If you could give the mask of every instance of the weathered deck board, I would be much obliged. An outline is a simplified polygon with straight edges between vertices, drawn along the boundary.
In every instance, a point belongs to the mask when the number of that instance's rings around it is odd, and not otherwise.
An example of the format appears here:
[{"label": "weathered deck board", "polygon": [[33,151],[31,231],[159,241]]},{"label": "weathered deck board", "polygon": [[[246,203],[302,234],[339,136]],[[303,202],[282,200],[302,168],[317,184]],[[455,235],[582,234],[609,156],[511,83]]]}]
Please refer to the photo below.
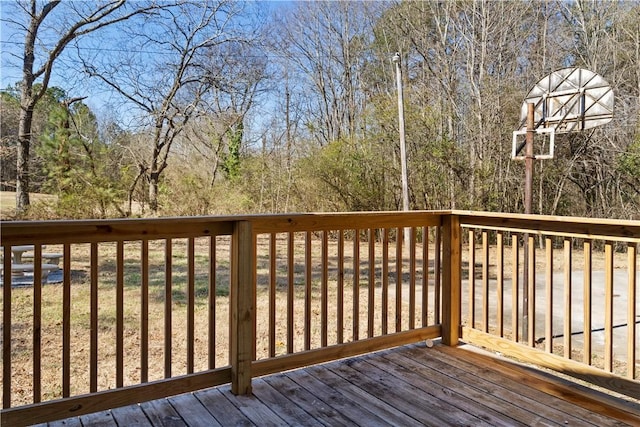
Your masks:
[{"label": "weathered deck board", "polygon": [[137,426],[141,426],[141,427],[153,425],[147,416],[139,405],[132,405],[124,407],[118,408],[111,411],[113,418],[118,425]]},{"label": "weathered deck board", "polygon": [[[195,395],[202,405],[210,411],[221,425],[252,426],[253,424],[227,399],[221,390],[216,388],[196,392]],[[227,386],[226,393],[230,393]]]},{"label": "weathered deck board", "polygon": [[253,389],[254,395],[258,397],[261,402],[269,407],[281,417],[286,424],[293,425],[300,424],[300,420],[305,420],[304,425],[314,427],[323,425],[322,423],[311,417],[309,413],[295,403],[291,402],[288,397],[282,394],[271,385],[263,379],[259,378],[253,381]]},{"label": "weathered deck board", "polygon": [[[545,418],[536,412],[532,412],[528,409],[536,407],[536,402],[508,390],[497,384],[493,383],[471,373],[446,364],[426,366],[419,361],[404,355],[391,354],[385,355],[385,359],[406,369],[415,372],[416,375],[429,378],[438,384],[446,385],[451,393],[457,393],[470,398],[475,402],[480,402],[487,407],[508,415],[512,424],[517,421],[529,425],[539,425],[545,423]],[[560,412],[551,407],[550,413]],[[487,396],[493,396],[495,399],[487,399]],[[445,372],[439,369],[446,369]]]},{"label": "weathered deck board", "polygon": [[190,393],[176,396],[168,398],[171,405],[182,418],[186,424],[192,427],[217,427],[221,425],[209,411],[201,403],[194,394]]},{"label": "weathered deck board", "polygon": [[[526,426],[531,425],[564,426],[568,425],[605,426],[640,425],[640,402],[613,401],[611,397],[548,374],[538,375],[526,367],[462,348],[450,348],[437,345],[432,348],[417,344],[259,378],[253,381],[253,396],[233,396],[228,385],[109,411],[80,417],[81,425],[217,426],[289,425],[300,426],[316,426],[459,425]],[[77,425],[75,419],[48,425]]]}]

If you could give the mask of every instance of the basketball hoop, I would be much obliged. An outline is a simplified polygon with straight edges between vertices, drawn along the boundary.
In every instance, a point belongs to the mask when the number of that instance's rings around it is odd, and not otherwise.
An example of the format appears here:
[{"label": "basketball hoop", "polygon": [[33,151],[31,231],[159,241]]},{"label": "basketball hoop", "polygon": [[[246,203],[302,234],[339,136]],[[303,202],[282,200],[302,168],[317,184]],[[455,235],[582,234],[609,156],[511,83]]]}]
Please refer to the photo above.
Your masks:
[{"label": "basketball hoop", "polygon": [[[532,207],[534,159],[552,159],[554,155],[555,141],[555,134],[581,131],[605,124],[612,120],[614,99],[613,91],[607,82],[597,74],[581,68],[565,68],[552,73],[536,83],[525,98],[521,108],[520,123],[517,130],[513,132],[511,157],[515,160],[523,160],[525,164],[524,197],[525,214],[531,214]],[[529,337],[528,286],[523,285],[522,302],[523,312],[522,337],[532,343],[534,337]],[[534,138],[536,134],[549,134],[550,141],[548,153],[534,154]],[[529,279],[529,249],[529,237],[527,232],[524,236],[523,249],[525,253],[523,267],[523,282]],[[526,142],[518,144],[517,136],[526,135]],[[524,147],[526,155],[518,155]]]},{"label": "basketball hoop", "polygon": [[[541,160],[554,158],[555,141],[555,136],[556,130],[552,127],[548,128],[541,128],[535,129],[536,134],[549,134],[549,144],[547,153],[534,154],[535,159],[541,159]],[[520,156],[516,154],[521,150],[525,143],[525,142],[518,144],[518,136],[525,136],[527,132],[526,130],[519,130],[517,131],[513,131],[512,146],[512,152],[511,156],[512,160],[525,160],[525,156]]]},{"label": "basketball hoop", "polygon": [[598,74],[582,68],[565,68],[553,72],[536,83],[526,96],[521,107],[520,122],[517,130],[513,132],[511,159],[516,160],[524,160],[525,156],[520,155],[520,151],[525,147],[525,143],[517,143],[517,136],[526,135],[526,123],[529,103],[534,105],[534,130],[536,134],[549,134],[550,140],[549,151],[545,153],[535,154],[535,159],[554,159],[555,135],[565,133],[580,131],[603,125],[611,121],[613,117],[614,93],[607,81]]},{"label": "basketball hoop", "polygon": [[582,68],[565,68],[553,72],[536,83],[524,99],[521,110],[519,130],[526,130],[527,104],[534,103],[534,118],[535,128],[554,128],[556,133],[565,133],[585,130],[608,123],[613,117],[614,93],[607,81],[598,74]]}]

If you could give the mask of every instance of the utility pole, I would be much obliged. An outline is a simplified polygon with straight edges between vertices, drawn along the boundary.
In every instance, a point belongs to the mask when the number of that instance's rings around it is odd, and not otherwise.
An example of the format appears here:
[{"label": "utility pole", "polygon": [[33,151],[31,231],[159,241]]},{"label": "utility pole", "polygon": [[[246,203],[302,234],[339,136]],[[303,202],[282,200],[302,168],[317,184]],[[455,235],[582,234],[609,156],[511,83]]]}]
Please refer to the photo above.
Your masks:
[{"label": "utility pole", "polygon": [[[406,146],[405,141],[405,132],[404,109],[403,95],[402,78],[402,73],[400,61],[401,58],[399,52],[396,52],[392,58],[392,60],[396,67],[396,73],[398,100],[399,128],[400,140],[401,173],[402,187],[402,197],[403,211],[409,211],[408,179],[407,174]],[[404,234],[405,242],[409,242],[409,229],[405,227]]]}]

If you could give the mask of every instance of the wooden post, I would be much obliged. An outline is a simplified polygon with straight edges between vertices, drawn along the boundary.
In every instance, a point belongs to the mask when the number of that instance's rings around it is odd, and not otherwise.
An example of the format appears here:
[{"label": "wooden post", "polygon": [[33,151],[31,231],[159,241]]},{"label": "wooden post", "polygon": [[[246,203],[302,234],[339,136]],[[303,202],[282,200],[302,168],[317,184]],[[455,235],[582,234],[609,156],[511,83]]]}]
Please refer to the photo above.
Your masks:
[{"label": "wooden post", "polygon": [[247,221],[239,221],[234,223],[232,240],[231,275],[231,333],[230,340],[231,346],[230,350],[231,362],[231,391],[235,394],[247,395],[251,393],[251,365],[253,357],[253,349],[254,335],[253,320],[255,308],[254,303],[254,252],[252,246],[253,239],[251,223]]},{"label": "wooden post", "polygon": [[443,344],[451,346],[457,346],[461,335],[461,239],[461,233],[459,217],[452,214],[443,217],[443,244],[442,283],[442,340]]}]

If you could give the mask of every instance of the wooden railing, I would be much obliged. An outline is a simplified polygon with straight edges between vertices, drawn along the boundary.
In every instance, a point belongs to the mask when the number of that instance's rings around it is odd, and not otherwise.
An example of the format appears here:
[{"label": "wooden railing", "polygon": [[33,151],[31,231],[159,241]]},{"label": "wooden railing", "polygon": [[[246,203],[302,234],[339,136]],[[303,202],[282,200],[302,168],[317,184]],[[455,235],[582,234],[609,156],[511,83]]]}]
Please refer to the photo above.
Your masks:
[{"label": "wooden railing", "polygon": [[[441,246],[452,246],[444,232],[449,217],[441,213],[420,212],[407,214],[383,213],[96,221],[38,222],[3,222],[1,244],[6,255],[14,245],[34,245],[33,286],[15,287],[9,274],[3,276],[3,338],[2,425],[30,424],[92,412],[230,382],[234,393],[250,393],[253,376],[442,336],[441,331],[451,329],[450,323],[440,321],[451,305],[443,300],[441,280],[450,276],[450,250],[442,256]],[[63,254],[62,270],[43,281],[39,268],[43,247]],[[4,256],[4,271],[10,271],[11,257]],[[447,336],[457,341],[458,327]],[[397,240],[407,228],[408,241]]]},{"label": "wooden railing", "polygon": [[638,357],[640,322],[640,303],[637,292],[639,280],[637,249],[640,238],[640,223],[636,221],[598,220],[536,216],[532,217],[498,214],[457,214],[465,236],[464,248],[466,263],[463,273],[463,336],[466,341],[533,363],[581,378],[591,383],[640,399],[640,365]]},{"label": "wooden railing", "polygon": [[[440,212],[317,214],[130,220],[2,223],[2,246],[6,255],[16,245],[34,245],[33,286],[13,287],[11,275],[3,276],[3,330],[2,425],[30,424],[68,417],[228,383],[235,393],[250,393],[252,377],[441,336],[443,344],[454,345],[461,339],[567,372],[638,398],[637,327],[637,292],[636,246],[640,237],[640,223],[484,213]],[[63,254],[62,269],[43,282],[39,268],[44,248]],[[10,271],[11,258],[4,256],[4,271]],[[622,271],[628,279],[623,285],[619,278]],[[586,284],[578,289],[577,276]]]}]

